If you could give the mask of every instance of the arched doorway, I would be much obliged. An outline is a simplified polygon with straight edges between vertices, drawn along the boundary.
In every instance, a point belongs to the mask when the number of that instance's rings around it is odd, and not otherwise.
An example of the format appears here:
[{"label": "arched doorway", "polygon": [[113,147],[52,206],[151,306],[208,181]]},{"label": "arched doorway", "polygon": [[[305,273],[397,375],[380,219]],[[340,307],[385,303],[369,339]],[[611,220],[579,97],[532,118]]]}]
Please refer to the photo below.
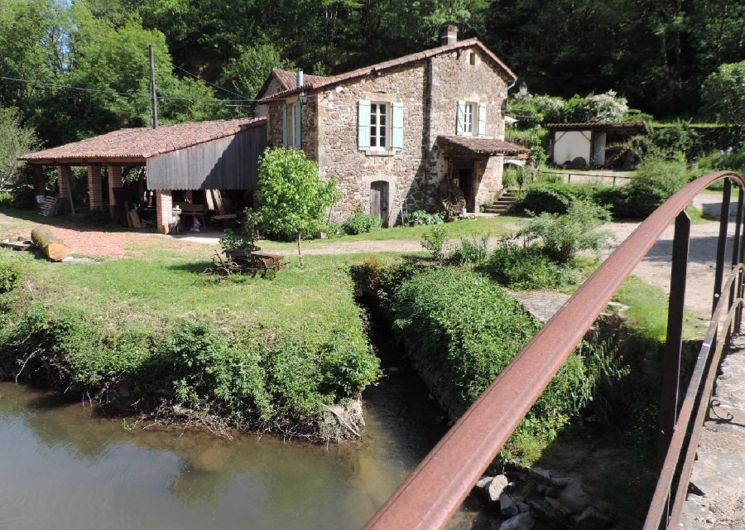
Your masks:
[{"label": "arched doorway", "polygon": [[386,225],[388,221],[389,211],[389,183],[385,181],[373,181],[370,186],[370,207],[369,209],[370,215],[381,218],[383,225]]}]

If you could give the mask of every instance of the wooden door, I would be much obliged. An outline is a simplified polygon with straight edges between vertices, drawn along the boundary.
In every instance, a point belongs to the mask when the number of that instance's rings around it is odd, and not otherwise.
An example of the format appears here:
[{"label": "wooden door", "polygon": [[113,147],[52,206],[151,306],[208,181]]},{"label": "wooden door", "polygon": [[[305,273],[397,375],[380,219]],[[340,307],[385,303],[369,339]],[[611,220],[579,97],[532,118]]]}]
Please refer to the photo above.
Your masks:
[{"label": "wooden door", "polygon": [[376,181],[371,184],[370,191],[370,215],[378,217],[382,220],[384,225],[388,222],[388,183],[384,181]]},{"label": "wooden door", "polygon": [[466,201],[466,208],[468,212],[474,212],[475,208],[475,196],[473,186],[473,166],[468,167],[459,167],[457,172],[458,178],[458,184],[463,194]]}]

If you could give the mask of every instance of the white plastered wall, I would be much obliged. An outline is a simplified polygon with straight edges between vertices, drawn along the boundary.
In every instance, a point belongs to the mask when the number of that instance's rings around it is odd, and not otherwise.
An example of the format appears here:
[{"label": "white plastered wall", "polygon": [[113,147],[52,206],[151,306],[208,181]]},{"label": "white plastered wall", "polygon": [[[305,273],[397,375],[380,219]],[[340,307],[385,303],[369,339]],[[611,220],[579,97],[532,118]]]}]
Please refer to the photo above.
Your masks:
[{"label": "white plastered wall", "polygon": [[555,164],[560,165],[573,160],[578,157],[582,157],[588,164],[590,163],[591,145],[590,141],[591,137],[591,131],[556,131],[554,135],[553,160]]}]

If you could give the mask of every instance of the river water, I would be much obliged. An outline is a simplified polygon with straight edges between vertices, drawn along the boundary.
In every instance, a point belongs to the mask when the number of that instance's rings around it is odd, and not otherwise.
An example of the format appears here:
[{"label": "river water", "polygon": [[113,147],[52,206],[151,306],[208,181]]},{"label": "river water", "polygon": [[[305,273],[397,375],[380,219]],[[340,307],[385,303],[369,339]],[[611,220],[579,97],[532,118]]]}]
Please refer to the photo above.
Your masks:
[{"label": "river water", "polygon": [[244,435],[228,441],[205,433],[135,428],[120,419],[101,418],[80,402],[63,402],[55,395],[8,383],[0,383],[0,529],[24,530],[213,529],[358,529],[390,495],[445,431],[441,412],[427,397],[425,386],[410,373],[395,371],[363,396],[367,428],[361,441],[327,446],[290,442],[271,436]]}]

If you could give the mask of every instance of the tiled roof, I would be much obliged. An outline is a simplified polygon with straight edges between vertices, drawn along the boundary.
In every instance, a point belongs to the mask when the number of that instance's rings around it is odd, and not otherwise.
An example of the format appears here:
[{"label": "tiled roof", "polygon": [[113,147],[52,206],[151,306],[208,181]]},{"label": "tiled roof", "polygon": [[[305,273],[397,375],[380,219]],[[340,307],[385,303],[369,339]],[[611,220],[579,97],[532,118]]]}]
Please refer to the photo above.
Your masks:
[{"label": "tiled roof", "polygon": [[128,160],[143,161],[147,158],[236,134],[245,129],[264,125],[267,118],[241,118],[243,119],[190,122],[156,128],[127,128],[49,149],[25,155],[19,158],[32,163],[60,163],[76,161]]},{"label": "tiled roof", "polygon": [[[284,70],[275,68],[271,72],[281,85],[283,90],[288,90],[297,88],[297,72]],[[325,76],[321,76],[308,74],[304,74],[304,83],[311,84],[321,82],[328,78]]]},{"label": "tiled roof", "polygon": [[312,76],[306,76],[303,86],[290,88],[259,100],[259,104],[284,98],[302,91],[311,92],[336,85],[340,83],[389,69],[426,59],[430,57],[474,46],[478,48],[495,64],[513,79],[518,78],[495,54],[476,38],[472,38],[411,54],[344,73],[314,81],[307,78]]},{"label": "tiled roof", "polygon": [[546,128],[550,130],[597,130],[618,129],[635,130],[639,132],[647,132],[647,126],[642,122],[578,122],[574,123],[555,123],[547,124]]},{"label": "tiled roof", "polygon": [[446,149],[478,155],[517,155],[530,153],[530,149],[523,146],[502,140],[488,138],[461,136],[438,136],[437,140],[440,145]]}]

